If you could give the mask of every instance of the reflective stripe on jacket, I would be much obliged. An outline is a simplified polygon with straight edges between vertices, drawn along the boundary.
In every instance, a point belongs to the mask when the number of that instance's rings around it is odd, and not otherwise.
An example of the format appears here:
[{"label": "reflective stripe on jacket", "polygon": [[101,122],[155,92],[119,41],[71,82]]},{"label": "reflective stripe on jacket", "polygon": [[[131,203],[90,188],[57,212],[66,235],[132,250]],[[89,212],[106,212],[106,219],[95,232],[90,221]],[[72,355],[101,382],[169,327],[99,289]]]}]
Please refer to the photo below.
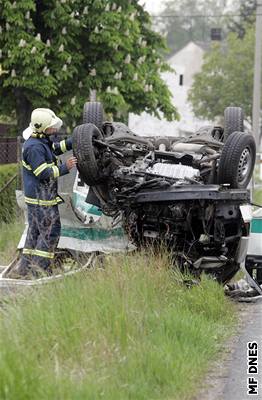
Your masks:
[{"label": "reflective stripe on jacket", "polygon": [[63,200],[58,196],[57,189],[57,178],[66,174],[69,172],[65,162],[58,166],[57,158],[56,156],[72,149],[72,139],[70,138],[53,144],[48,137],[44,135],[33,135],[24,143],[23,150],[22,164],[23,166],[23,180],[24,186],[25,202],[29,204],[37,204],[43,206],[52,206],[62,202]]}]

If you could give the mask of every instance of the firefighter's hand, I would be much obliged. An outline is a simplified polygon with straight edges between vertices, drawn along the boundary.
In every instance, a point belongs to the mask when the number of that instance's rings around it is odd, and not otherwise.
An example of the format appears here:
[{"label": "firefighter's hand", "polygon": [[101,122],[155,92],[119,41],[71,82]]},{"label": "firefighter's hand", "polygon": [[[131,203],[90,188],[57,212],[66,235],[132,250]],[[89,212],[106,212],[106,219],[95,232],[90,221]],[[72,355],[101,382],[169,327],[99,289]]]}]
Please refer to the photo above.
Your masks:
[{"label": "firefighter's hand", "polygon": [[66,165],[69,171],[70,170],[77,164],[77,159],[74,157],[72,157],[67,160],[66,161]]}]

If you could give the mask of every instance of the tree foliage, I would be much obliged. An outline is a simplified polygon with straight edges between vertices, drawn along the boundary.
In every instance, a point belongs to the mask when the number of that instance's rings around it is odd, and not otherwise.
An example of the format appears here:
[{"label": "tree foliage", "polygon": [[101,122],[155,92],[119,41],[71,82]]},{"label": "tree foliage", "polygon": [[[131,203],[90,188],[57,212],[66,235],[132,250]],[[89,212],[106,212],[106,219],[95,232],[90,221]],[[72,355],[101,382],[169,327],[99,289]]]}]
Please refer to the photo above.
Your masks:
[{"label": "tree foliage", "polygon": [[239,15],[238,17],[230,18],[227,24],[228,25],[228,29],[233,32],[236,32],[239,38],[243,38],[246,32],[247,27],[255,22],[255,13],[257,1],[255,0],[242,0],[240,1],[239,12],[238,10]]},{"label": "tree foliage", "polygon": [[2,71],[0,75],[0,114],[16,114],[20,131],[26,126],[32,109],[36,107],[50,107],[60,114],[69,126],[75,124],[81,116],[83,103],[89,99],[90,90],[95,90],[99,99],[103,102],[106,111],[115,114],[122,110],[138,113],[144,110],[157,115],[158,109],[170,120],[177,117],[176,111],[170,101],[170,94],[159,73],[168,69],[162,58],[163,49],[165,45],[161,36],[153,31],[149,14],[138,4],[138,0],[59,0],[24,0],[16,1],[0,0],[0,60]]},{"label": "tree foliage", "polygon": [[254,27],[250,26],[246,31],[244,38],[240,39],[236,33],[229,34],[225,44],[218,43],[214,44],[211,50],[205,55],[203,67],[201,72],[195,76],[193,85],[189,95],[189,99],[192,104],[194,112],[197,116],[211,119],[222,116],[225,108],[228,106],[239,106],[244,109],[246,117],[251,118],[252,108],[253,75],[254,61]]}]

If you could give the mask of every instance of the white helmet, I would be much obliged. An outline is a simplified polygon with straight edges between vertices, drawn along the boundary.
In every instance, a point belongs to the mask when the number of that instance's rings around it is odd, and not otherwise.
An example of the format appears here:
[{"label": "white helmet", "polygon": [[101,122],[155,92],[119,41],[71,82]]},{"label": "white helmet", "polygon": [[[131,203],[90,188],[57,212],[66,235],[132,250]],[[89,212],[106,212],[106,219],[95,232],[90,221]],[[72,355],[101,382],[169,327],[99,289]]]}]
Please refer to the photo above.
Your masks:
[{"label": "white helmet", "polygon": [[24,130],[23,132],[23,136],[25,140],[29,139],[33,132],[34,133],[44,133],[46,129],[51,127],[53,128],[60,129],[63,123],[61,119],[57,117],[53,111],[49,109],[45,108],[38,108],[34,110],[33,111],[31,115],[31,121],[29,127]]},{"label": "white helmet", "polygon": [[44,133],[47,128],[53,128],[60,129],[62,125],[62,120],[56,116],[54,112],[50,109],[44,108],[38,108],[32,111],[31,118],[30,127],[33,131],[34,132],[40,133]]}]

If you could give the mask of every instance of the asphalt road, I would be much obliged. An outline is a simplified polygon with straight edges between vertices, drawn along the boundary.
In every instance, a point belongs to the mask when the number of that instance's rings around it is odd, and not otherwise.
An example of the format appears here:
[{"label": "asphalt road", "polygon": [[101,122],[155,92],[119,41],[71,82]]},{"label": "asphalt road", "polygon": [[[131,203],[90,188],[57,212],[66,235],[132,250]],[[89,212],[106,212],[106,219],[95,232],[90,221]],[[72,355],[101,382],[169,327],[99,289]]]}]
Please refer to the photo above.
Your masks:
[{"label": "asphalt road", "polygon": [[[240,303],[239,306],[241,317],[241,323],[237,335],[232,338],[226,344],[224,352],[219,360],[213,365],[212,369],[209,373],[204,382],[201,390],[194,400],[239,400],[262,399],[262,297],[254,303]],[[258,374],[252,373],[248,374],[248,367],[247,346],[249,342],[256,342],[258,347]],[[257,394],[252,394],[248,395],[248,378],[253,378],[258,381]]]},{"label": "asphalt road", "polygon": [[[262,302],[260,299],[259,303],[243,303],[243,307],[245,308],[244,313],[247,314],[247,322],[243,330],[236,341],[229,367],[229,373],[225,383],[222,395],[222,400],[247,400],[252,398],[257,399],[262,399]],[[252,359],[254,364],[256,363],[253,359],[256,351],[251,351],[249,357],[247,357],[247,344],[250,342],[256,342],[258,347],[258,373],[254,373],[257,368],[253,366],[247,373],[248,365],[247,358]],[[257,394],[248,394],[248,391],[252,392],[251,387],[248,387],[248,378],[252,386],[252,380],[258,380],[258,385]],[[254,343],[251,347],[255,347]],[[253,391],[256,391],[254,386]]]}]

